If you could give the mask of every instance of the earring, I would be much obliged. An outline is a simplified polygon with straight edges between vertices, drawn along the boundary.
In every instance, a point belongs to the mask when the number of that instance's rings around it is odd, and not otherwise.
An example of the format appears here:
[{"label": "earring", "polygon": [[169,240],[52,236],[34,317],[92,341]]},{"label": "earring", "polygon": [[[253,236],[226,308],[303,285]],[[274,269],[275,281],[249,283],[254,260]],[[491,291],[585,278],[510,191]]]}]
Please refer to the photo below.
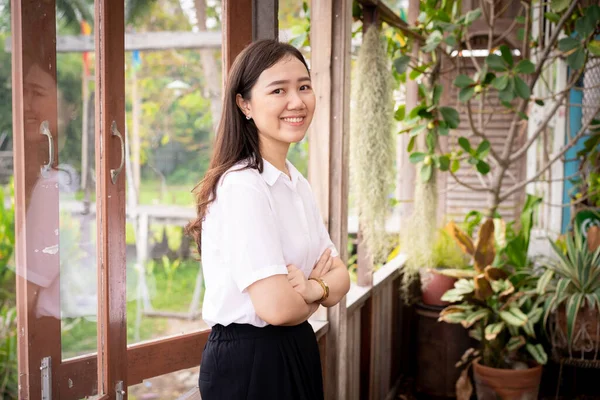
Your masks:
[{"label": "earring", "polygon": [[247,120],[250,120],[252,117],[248,115],[246,117]]}]

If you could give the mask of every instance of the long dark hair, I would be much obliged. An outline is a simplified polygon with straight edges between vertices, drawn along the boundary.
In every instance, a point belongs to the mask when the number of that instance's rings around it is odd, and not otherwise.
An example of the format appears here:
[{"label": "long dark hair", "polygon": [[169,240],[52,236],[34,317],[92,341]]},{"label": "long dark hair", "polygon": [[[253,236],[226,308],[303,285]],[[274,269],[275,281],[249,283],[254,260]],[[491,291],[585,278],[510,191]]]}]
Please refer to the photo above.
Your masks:
[{"label": "long dark hair", "polygon": [[273,40],[261,40],[252,43],[243,50],[236,58],[229,73],[223,98],[223,110],[218,128],[212,156],[209,168],[203,179],[193,190],[196,196],[197,218],[189,223],[186,228],[186,232],[193,237],[198,247],[198,251],[201,252],[201,241],[202,225],[208,206],[216,199],[217,185],[225,172],[242,160],[249,160],[248,165],[244,168],[253,168],[263,172],[263,162],[259,148],[259,135],[253,120],[248,120],[236,104],[236,97],[239,93],[246,101],[251,99],[251,91],[263,71],[271,67],[286,56],[294,57],[299,60],[309,69],[303,56],[297,49],[290,45]]}]

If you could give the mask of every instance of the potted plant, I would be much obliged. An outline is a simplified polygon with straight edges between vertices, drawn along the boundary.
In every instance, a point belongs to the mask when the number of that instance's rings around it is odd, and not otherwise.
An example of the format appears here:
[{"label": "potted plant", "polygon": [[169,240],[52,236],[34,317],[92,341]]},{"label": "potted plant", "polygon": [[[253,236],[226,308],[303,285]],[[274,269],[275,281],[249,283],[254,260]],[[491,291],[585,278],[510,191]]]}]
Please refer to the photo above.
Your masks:
[{"label": "potted plant", "polygon": [[433,261],[430,266],[423,267],[419,269],[421,286],[422,302],[427,305],[440,306],[445,306],[449,304],[448,302],[441,300],[442,295],[447,291],[453,288],[458,277],[465,277],[470,276],[470,270],[468,270],[468,261],[464,254],[447,231],[439,229],[432,247],[432,255]]},{"label": "potted plant", "polygon": [[580,229],[576,225],[573,233],[566,236],[564,249],[555,242],[550,241],[555,257],[551,259],[543,266],[545,270],[538,283],[538,292],[546,298],[546,305],[543,323],[546,327],[550,316],[555,317],[551,336],[555,351],[563,353],[567,352],[569,357],[573,357],[573,351],[579,351],[584,358],[592,356],[597,359],[600,345],[600,249],[597,245],[597,227],[593,227],[588,234],[591,240],[587,241]]},{"label": "potted plant", "polygon": [[[457,281],[454,288],[445,293],[442,300],[454,303],[443,310],[440,315],[440,321],[458,324],[469,330],[469,335],[480,343],[478,349],[469,349],[463,357],[462,364],[473,365],[477,394],[480,400],[501,398],[520,399],[537,398],[543,365],[547,363],[547,355],[542,345],[538,340],[538,326],[543,314],[543,297],[539,296],[531,282],[492,265],[496,257],[494,219],[487,219],[480,227],[476,242],[454,224],[449,226],[453,236],[465,251],[472,256],[474,270],[476,274],[473,278],[464,278]],[[469,368],[465,368],[457,384],[457,395],[461,398],[468,398],[470,394],[470,384],[467,377]]]}]

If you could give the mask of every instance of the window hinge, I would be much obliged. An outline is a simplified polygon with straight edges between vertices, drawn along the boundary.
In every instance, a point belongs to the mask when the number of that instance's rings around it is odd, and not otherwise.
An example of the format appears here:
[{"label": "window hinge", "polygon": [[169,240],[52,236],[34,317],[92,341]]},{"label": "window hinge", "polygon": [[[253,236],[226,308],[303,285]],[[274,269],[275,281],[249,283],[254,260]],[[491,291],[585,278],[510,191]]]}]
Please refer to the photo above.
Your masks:
[{"label": "window hinge", "polygon": [[40,366],[41,374],[41,378],[42,400],[51,400],[52,396],[52,383],[51,378],[52,374],[51,367],[51,357],[44,357],[41,362],[41,368]]}]

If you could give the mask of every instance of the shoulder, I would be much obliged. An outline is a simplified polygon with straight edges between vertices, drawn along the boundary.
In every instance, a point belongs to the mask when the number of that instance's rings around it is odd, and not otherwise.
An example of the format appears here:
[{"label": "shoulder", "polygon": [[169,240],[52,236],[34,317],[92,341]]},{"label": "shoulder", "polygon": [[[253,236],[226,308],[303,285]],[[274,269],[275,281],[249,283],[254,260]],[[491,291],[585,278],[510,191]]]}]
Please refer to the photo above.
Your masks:
[{"label": "shoulder", "polygon": [[218,192],[239,193],[244,193],[249,191],[254,192],[264,192],[267,190],[266,185],[258,170],[252,168],[248,168],[246,163],[238,163],[223,174],[218,188]]}]

